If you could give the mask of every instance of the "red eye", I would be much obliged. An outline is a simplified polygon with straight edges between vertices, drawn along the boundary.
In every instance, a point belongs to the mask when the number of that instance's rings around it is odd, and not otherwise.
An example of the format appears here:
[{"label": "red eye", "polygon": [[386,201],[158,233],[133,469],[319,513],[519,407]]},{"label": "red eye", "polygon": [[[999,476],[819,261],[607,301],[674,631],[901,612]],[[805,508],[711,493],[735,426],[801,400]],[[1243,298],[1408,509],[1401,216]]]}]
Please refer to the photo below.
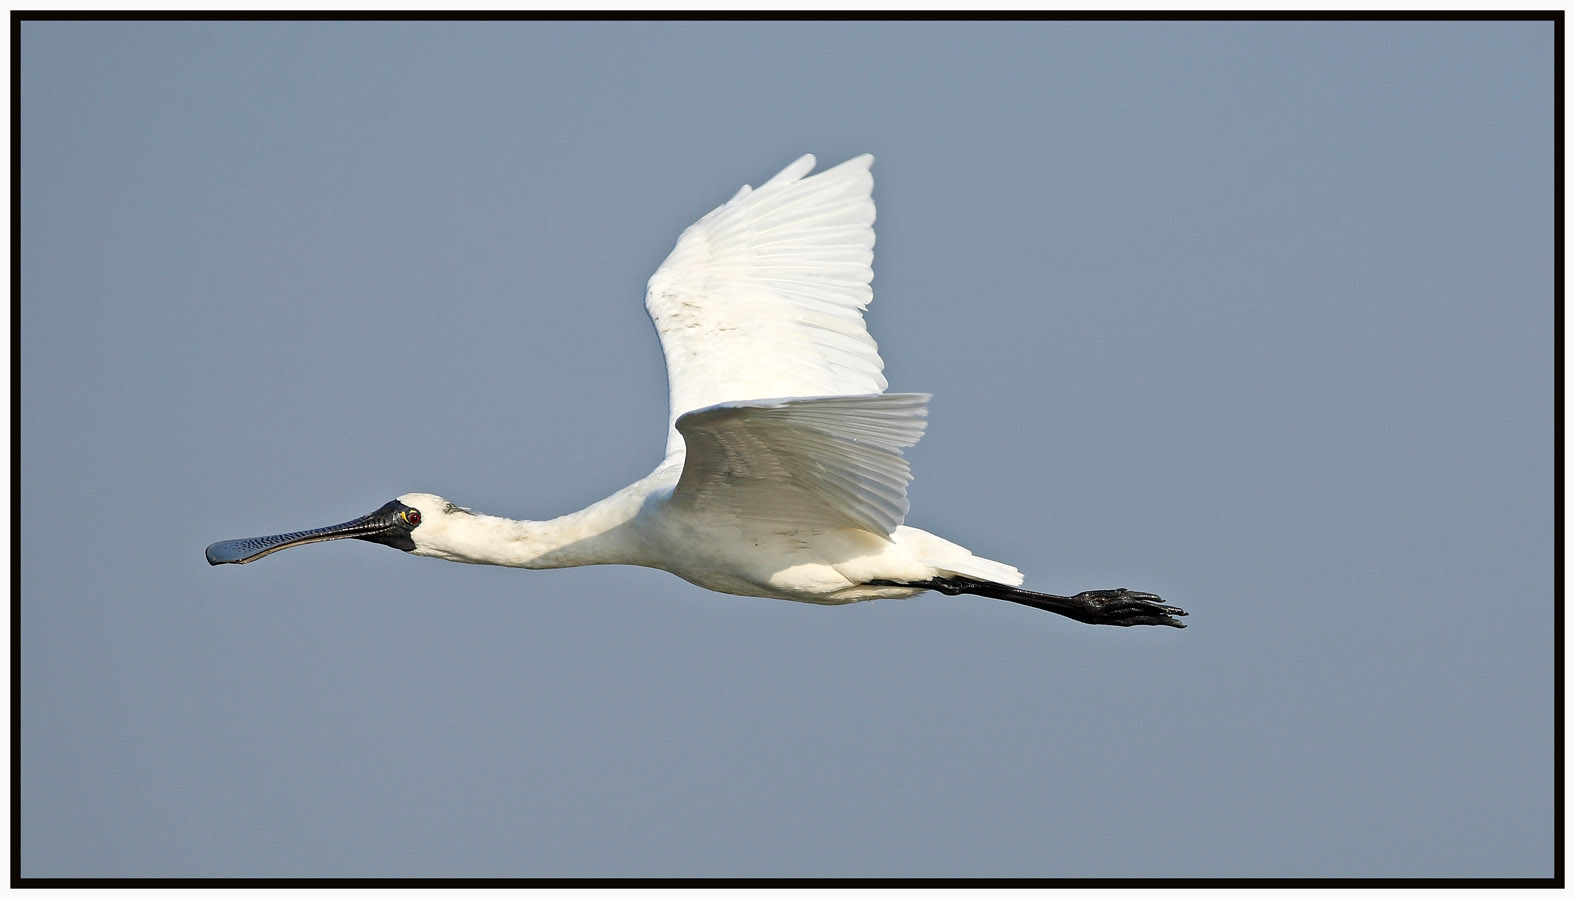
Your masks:
[{"label": "red eye", "polygon": [[411,509],[404,513],[405,520],[412,526],[418,526],[421,521],[421,516],[419,510]]}]

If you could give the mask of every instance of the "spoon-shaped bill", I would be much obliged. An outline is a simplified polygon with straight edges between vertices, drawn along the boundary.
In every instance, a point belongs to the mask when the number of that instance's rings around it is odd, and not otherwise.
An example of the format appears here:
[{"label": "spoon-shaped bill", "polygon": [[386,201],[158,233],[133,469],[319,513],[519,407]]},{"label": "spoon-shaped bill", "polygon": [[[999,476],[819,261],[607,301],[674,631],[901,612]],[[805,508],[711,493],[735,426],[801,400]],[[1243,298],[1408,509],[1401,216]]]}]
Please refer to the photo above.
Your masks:
[{"label": "spoon-shaped bill", "polygon": [[418,511],[395,500],[365,516],[343,523],[321,528],[269,536],[220,541],[207,547],[206,558],[210,565],[246,563],[283,549],[306,544],[346,538],[360,539],[392,546],[407,551],[414,549],[415,544],[409,533],[421,522]]}]

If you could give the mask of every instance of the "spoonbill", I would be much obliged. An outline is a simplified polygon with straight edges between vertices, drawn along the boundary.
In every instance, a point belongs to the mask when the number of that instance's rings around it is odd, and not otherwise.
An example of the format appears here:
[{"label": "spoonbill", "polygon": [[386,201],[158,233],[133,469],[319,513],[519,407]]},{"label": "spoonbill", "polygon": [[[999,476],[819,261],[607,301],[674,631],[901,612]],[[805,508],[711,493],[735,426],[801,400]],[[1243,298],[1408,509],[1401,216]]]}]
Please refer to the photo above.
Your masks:
[{"label": "spoonbill", "polygon": [[205,550],[209,564],[247,563],[288,547],[344,538],[380,543],[412,554],[459,562],[535,568],[624,563],[662,569],[710,591],[831,605],[936,592],[981,595],[1046,610],[1089,624],[1183,626],[1181,609],[1159,604],[1157,595],[1120,588],[1061,596],[1022,589],[1023,575],[1011,565],[979,557],[955,543],[906,524],[910,470],[900,451],[918,441],[926,425],[928,393],[887,393],[882,360],[862,318],[870,299],[874,246],[871,155],[862,155],[809,177],[815,158],[806,154],[755,189],[747,186],[681,233],[674,249],[647,283],[646,308],[662,342],[670,388],[665,457],[651,474],[581,511],[545,521],[516,520],[474,512],[430,493],[408,493],[351,522],[311,530],[213,543]]}]

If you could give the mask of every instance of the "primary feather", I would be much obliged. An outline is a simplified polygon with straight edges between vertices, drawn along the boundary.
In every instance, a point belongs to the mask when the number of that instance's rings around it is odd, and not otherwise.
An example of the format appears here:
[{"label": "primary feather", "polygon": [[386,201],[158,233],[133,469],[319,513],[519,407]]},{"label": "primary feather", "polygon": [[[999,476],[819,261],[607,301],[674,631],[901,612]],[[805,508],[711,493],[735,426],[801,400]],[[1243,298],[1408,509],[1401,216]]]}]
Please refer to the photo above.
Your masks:
[{"label": "primary feather", "polygon": [[878,394],[887,388],[876,344],[866,330],[862,314],[871,298],[875,208],[872,198],[871,156],[865,154],[806,179],[815,158],[806,154],[755,190],[747,187],[681,233],[676,246],[648,282],[645,304],[662,343],[669,383],[668,456],[684,450],[677,424],[681,415],[723,402],[762,398]]}]

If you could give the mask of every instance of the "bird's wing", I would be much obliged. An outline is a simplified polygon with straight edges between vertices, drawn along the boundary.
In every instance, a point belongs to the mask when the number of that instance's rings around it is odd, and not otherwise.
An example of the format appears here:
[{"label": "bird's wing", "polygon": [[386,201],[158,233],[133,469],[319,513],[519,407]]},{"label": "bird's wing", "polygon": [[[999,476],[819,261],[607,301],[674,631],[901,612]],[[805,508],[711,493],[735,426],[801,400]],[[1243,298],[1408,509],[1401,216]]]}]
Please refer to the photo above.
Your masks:
[{"label": "bird's wing", "polygon": [[900,450],[917,442],[925,427],[928,394],[884,394],[728,402],[680,415],[676,426],[687,446],[682,472],[669,502],[729,521],[767,522],[777,527],[814,529],[853,527],[888,536],[903,521],[908,509],[906,487],[912,476]]},{"label": "bird's wing", "polygon": [[866,330],[862,314],[871,297],[874,206],[869,155],[860,156],[806,179],[816,160],[807,154],[755,190],[748,187],[686,229],[648,284],[646,306],[658,332],[665,355],[670,394],[668,456],[684,448],[675,425],[683,414],[728,401],[776,397],[877,394],[887,387],[876,345]]}]

